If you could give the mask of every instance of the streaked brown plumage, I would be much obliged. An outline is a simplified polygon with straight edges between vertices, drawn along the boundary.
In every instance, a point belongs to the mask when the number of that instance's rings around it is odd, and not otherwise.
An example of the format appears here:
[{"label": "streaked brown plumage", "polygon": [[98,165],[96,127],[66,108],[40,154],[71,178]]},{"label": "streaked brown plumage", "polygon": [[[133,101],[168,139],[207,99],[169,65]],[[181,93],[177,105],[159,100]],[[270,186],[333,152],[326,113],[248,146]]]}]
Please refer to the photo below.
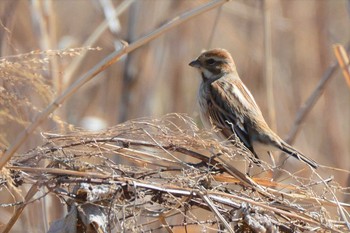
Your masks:
[{"label": "streaked brown plumage", "polygon": [[195,60],[188,65],[196,68],[200,71],[202,78],[199,90],[199,101],[201,117],[204,125],[210,129],[213,125],[220,129],[220,134],[221,138],[226,139],[231,138],[233,134],[236,134],[245,146],[257,157],[256,148],[262,146],[268,151],[272,151],[278,149],[296,158],[305,162],[314,168],[318,167],[317,163],[296,150],[285,142],[269,128],[259,108],[250,92],[245,86],[239,77],[233,60],[230,54],[224,49],[214,49],[203,53]]}]

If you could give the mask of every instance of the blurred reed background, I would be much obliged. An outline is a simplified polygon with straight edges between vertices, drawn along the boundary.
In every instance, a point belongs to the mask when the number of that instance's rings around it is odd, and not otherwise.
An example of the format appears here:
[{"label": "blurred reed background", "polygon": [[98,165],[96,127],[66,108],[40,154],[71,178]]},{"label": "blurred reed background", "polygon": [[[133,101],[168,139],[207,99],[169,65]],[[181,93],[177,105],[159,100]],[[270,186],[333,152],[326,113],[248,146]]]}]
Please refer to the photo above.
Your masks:
[{"label": "blurred reed background", "polygon": [[[205,13],[169,31],[124,57],[74,94],[55,112],[56,118],[43,124],[21,149],[22,152],[41,144],[40,132],[58,130],[61,126],[56,122],[63,122],[82,127],[108,127],[130,119],[147,116],[157,117],[172,112],[187,113],[200,123],[196,106],[197,89],[200,80],[196,71],[187,64],[204,49],[219,47],[227,49],[234,57],[241,78],[254,95],[266,119],[282,138],[286,138],[301,107],[312,93],[327,69],[336,60],[331,48],[335,42],[347,46],[350,41],[349,0],[233,0],[220,7]],[[29,83],[26,73],[12,77],[2,72],[0,82],[2,86],[1,109],[11,109],[0,117],[1,133],[1,146],[4,150],[43,108],[78,78],[115,50],[121,48],[120,39],[131,43],[183,13],[211,1],[199,0],[57,0],[1,0],[0,5],[0,23],[1,57],[5,59],[17,59],[19,63],[24,57],[8,57],[34,51],[63,49],[90,46],[102,50],[82,51],[80,55],[59,53],[49,57],[49,63],[43,62],[43,69],[28,72],[35,74]],[[293,144],[307,155],[322,164],[349,170],[350,158],[350,90],[338,69],[327,84],[321,97],[302,124],[301,129]],[[347,174],[342,173],[337,178],[342,185],[346,185]],[[107,22],[107,28],[99,36],[97,28]],[[120,15],[108,21],[115,7]],[[36,78],[41,79],[39,87],[33,88]],[[8,89],[15,95],[10,102],[6,102],[10,95]],[[38,56],[38,62],[47,58],[46,54]]]}]

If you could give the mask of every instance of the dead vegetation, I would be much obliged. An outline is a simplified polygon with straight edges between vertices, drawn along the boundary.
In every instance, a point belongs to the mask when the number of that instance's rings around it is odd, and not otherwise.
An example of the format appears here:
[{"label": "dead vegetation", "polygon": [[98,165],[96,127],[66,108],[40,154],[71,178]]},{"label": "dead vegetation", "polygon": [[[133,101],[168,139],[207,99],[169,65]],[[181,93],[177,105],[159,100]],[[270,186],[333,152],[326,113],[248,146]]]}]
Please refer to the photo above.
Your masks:
[{"label": "dead vegetation", "polygon": [[[1,56],[0,61],[0,165],[1,169],[0,182],[0,231],[5,232],[77,232],[328,232],[350,232],[348,165],[349,135],[347,100],[349,91],[341,77],[330,84],[330,79],[341,75],[337,63],[328,50],[336,39],[348,43],[348,21],[344,20],[346,1],[263,1],[232,1],[126,0],[85,2],[71,1],[69,7],[62,1],[9,1],[0,1]],[[274,163],[268,158],[256,163],[249,152],[238,142],[218,142],[213,135],[214,129],[207,131],[196,128],[200,124],[194,109],[196,87],[194,75],[185,69],[188,62],[204,48],[224,47],[233,53],[242,78],[252,91],[267,118],[282,136],[291,127],[287,138],[290,142],[297,138],[297,147],[322,165],[316,170],[292,158],[277,159]],[[349,77],[348,57],[341,45],[335,45],[336,55],[347,82]],[[102,126],[115,125],[104,130],[90,131],[77,128],[89,117],[95,117]],[[332,34],[332,39],[325,36],[322,31]],[[147,118],[135,118],[140,116],[152,116]],[[168,112],[188,112],[182,114]]]},{"label": "dead vegetation", "polygon": [[[344,191],[334,180],[322,180],[312,168],[305,167],[292,174],[281,166],[273,167],[265,162],[258,166],[250,162],[250,154],[238,143],[221,143],[213,139],[209,132],[198,130],[190,117],[177,114],[171,114],[159,119],[140,119],[127,122],[97,133],[78,130],[65,135],[50,133],[43,134],[47,143],[26,153],[13,157],[6,169],[11,179],[3,179],[2,184],[15,189],[24,186],[31,186],[29,190],[35,190],[22,202],[13,205],[28,206],[33,202],[52,195],[67,207],[67,215],[51,225],[49,232],[61,232],[68,229],[75,229],[79,232],[91,231],[114,232],[151,232],[165,228],[170,232],[180,228],[192,231],[267,232],[324,231],[345,232],[347,221],[332,216],[337,212],[347,216],[347,204],[337,202],[336,196]],[[288,175],[282,179],[273,181],[270,174],[278,172]],[[245,175],[249,165],[254,167],[254,174]],[[246,164],[238,170],[237,164]]]}]

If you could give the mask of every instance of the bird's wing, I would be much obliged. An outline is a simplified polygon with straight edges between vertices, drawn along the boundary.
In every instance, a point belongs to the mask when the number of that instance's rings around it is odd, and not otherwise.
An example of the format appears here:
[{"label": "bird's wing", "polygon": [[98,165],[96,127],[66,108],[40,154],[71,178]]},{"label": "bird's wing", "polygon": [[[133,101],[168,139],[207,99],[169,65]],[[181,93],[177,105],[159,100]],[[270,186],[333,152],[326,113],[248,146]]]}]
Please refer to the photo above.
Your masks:
[{"label": "bird's wing", "polygon": [[[278,137],[268,126],[265,121],[260,110],[251,94],[240,80],[231,78],[222,81],[218,80],[212,83],[210,88],[210,99],[213,106],[209,106],[209,113],[215,122],[219,123],[218,127],[223,128],[223,134],[229,129],[233,132],[233,130],[247,148],[251,150],[256,155],[252,144],[252,140],[251,136],[256,137],[254,140],[260,141],[266,144],[271,144],[275,147],[293,156],[294,157],[307,163],[316,169],[318,165],[316,162],[297,151]],[[269,134],[259,134],[259,131],[264,132],[269,131]]]},{"label": "bird's wing", "polygon": [[251,122],[247,122],[247,115],[251,114],[251,108],[256,110],[256,114],[261,115],[261,111],[257,106],[253,98],[242,82],[239,80],[217,80],[211,84],[210,89],[210,101],[212,106],[208,106],[209,108],[209,114],[212,118],[213,122],[218,124],[218,127],[223,129],[223,133],[227,134],[228,128],[231,129],[230,135],[225,135],[225,136],[229,137],[235,132],[236,134],[248,149],[249,149],[254,153],[252,145],[248,132],[247,123],[249,124]]},{"label": "bird's wing", "polygon": [[228,114],[223,110],[218,110],[219,108],[215,102],[211,101],[208,105],[208,112],[210,116],[211,120],[215,126],[221,129],[221,133],[223,134],[225,138],[231,138],[234,133],[237,135],[247,148],[251,149],[251,144],[249,140],[248,135],[244,126],[236,117],[234,114]]}]

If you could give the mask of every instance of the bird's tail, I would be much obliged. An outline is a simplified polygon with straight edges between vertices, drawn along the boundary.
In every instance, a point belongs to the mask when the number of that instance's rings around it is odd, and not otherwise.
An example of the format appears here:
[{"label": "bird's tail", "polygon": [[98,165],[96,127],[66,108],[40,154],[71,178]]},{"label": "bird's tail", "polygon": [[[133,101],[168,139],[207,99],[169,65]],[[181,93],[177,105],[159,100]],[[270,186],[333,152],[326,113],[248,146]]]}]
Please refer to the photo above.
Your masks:
[{"label": "bird's tail", "polygon": [[307,157],[300,152],[296,150],[291,146],[288,144],[284,142],[281,143],[281,147],[280,149],[284,152],[300,160],[305,162],[311,166],[315,169],[319,166],[315,161]]}]

